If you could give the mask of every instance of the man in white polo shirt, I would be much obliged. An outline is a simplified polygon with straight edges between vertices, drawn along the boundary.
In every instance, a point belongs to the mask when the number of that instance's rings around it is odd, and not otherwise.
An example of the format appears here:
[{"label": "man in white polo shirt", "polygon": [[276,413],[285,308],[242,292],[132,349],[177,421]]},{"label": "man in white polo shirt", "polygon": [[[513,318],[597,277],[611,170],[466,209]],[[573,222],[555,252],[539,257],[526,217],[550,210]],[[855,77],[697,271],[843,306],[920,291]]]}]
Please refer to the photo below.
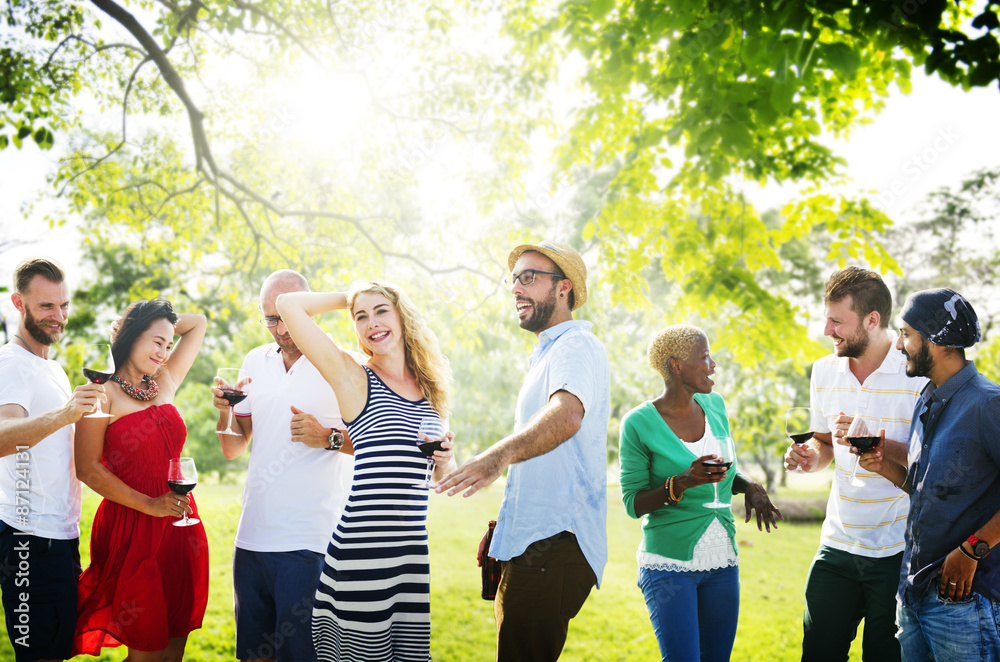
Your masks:
[{"label": "man in white polo shirt", "polygon": [[[327,546],[349,492],[353,461],[351,445],[345,439],[337,402],[331,387],[296,346],[274,307],[278,294],[310,290],[306,278],[292,270],[280,270],[271,274],[261,286],[259,319],[276,341],[248,352],[243,365],[248,397],[236,406],[233,425],[243,436],[219,434],[224,454],[229,460],[240,456],[253,440],[234,551],[234,595],[236,619],[236,655],[240,660],[315,661],[311,632],[312,605]],[[216,382],[214,404],[221,412],[216,430],[225,430],[230,408]]]},{"label": "man in white polo shirt", "polygon": [[846,661],[860,621],[864,618],[863,659],[898,662],[901,652],[896,638],[895,599],[904,547],[904,532],[909,505],[907,494],[878,474],[858,471],[864,486],[854,486],[848,481],[858,459],[845,439],[848,426],[855,415],[867,414],[883,419],[886,455],[905,466],[912,410],[927,379],[906,377],[904,356],[895,347],[895,335],[888,329],[893,299],[878,273],[850,266],[831,275],[825,287],[825,335],[834,340],[834,353],[814,362],[811,380],[814,438],[801,446],[791,445],[785,456],[786,468],[817,471],[834,462],[835,473],[821,535],[821,544],[810,569],[805,590],[803,661]]},{"label": "man in white polo shirt", "polygon": [[70,658],[76,621],[77,579],[81,572],[79,549],[79,525],[82,497],[81,484],[76,477],[74,459],[74,423],[93,410],[104,397],[104,386],[88,383],[72,391],[65,370],[48,356],[51,345],[61,340],[69,314],[69,288],[60,264],[42,257],[24,260],[15,270],[13,301],[21,319],[13,340],[0,348],[0,582],[7,629],[16,662]]}]

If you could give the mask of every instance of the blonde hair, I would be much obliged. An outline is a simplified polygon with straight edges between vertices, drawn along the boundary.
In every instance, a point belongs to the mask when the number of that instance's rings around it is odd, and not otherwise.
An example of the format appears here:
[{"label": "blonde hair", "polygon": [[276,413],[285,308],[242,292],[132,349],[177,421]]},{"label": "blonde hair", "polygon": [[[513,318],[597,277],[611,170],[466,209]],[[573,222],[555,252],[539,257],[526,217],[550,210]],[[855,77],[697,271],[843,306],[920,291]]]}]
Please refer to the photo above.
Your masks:
[{"label": "blonde hair", "polygon": [[687,324],[677,324],[665,328],[656,333],[648,345],[647,356],[650,366],[660,374],[666,382],[672,379],[668,364],[669,359],[674,358],[682,360],[688,359],[697,341],[707,335],[698,327]]},{"label": "blonde hair", "polygon": [[[451,370],[447,360],[442,353],[436,336],[427,325],[421,313],[399,286],[382,281],[369,281],[352,284],[347,294],[348,304],[352,312],[357,296],[362,293],[372,293],[384,295],[395,307],[402,323],[406,367],[413,373],[422,392],[433,408],[442,418],[448,418],[450,411],[450,401],[449,384],[451,380]],[[365,354],[372,357],[372,352],[362,343],[359,335],[358,342]]]}]

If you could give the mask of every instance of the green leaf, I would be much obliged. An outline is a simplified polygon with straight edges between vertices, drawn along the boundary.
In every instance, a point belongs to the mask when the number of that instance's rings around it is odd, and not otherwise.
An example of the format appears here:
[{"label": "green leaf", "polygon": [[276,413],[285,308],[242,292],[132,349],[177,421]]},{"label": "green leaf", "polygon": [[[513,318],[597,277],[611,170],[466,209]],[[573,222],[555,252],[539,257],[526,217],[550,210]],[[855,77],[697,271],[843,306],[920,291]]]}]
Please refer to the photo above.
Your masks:
[{"label": "green leaf", "polygon": [[823,45],[822,51],[824,59],[839,73],[841,78],[849,80],[854,79],[856,76],[861,64],[861,56],[856,50],[847,44],[842,42]]},{"label": "green leaf", "polygon": [[615,7],[615,0],[591,0],[589,7],[589,12],[591,17],[595,22],[602,19]]},{"label": "green leaf", "polygon": [[54,145],[54,135],[47,127],[41,127],[33,135],[34,142],[38,145],[39,148],[44,150],[49,149]]}]

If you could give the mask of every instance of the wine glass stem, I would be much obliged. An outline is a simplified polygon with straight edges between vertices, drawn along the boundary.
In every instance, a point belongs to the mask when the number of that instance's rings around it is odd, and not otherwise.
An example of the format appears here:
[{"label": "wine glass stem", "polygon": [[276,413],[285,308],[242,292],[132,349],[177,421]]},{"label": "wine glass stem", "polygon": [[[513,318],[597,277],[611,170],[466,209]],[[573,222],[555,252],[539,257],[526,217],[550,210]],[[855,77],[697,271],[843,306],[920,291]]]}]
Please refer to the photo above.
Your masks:
[{"label": "wine glass stem", "polygon": [[857,470],[859,463],[860,459],[860,455],[856,455],[856,461],[854,469],[851,476],[851,481],[855,480]]},{"label": "wine glass stem", "polygon": [[230,408],[227,425],[226,429],[228,432],[232,432],[231,422],[234,408],[232,405]]},{"label": "wine glass stem", "polygon": [[425,481],[427,485],[431,485],[432,481],[432,474],[435,463],[433,458],[428,458],[428,464],[426,472],[426,481]]}]

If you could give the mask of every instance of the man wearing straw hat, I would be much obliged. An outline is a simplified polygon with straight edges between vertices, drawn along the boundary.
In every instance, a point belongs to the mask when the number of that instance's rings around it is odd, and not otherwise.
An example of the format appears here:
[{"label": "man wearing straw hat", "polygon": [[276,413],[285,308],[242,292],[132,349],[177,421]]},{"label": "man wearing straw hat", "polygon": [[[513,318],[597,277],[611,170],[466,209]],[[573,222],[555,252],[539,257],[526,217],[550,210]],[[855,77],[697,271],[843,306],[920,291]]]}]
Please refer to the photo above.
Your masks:
[{"label": "man wearing straw hat", "polygon": [[441,481],[437,490],[452,495],[463,490],[466,497],[496,480],[505,467],[510,467],[489,555],[502,561],[501,579],[494,606],[497,625],[497,661],[557,660],[562,650],[570,621],[579,611],[594,585],[599,585],[607,557],[606,514],[606,462],[607,428],[610,410],[610,369],[604,347],[591,331],[589,322],[574,320],[572,313],[587,301],[586,267],[580,255],[568,246],[551,241],[517,246],[508,256],[511,290],[520,327],[538,337],[518,399],[514,432],[475,457]]}]

